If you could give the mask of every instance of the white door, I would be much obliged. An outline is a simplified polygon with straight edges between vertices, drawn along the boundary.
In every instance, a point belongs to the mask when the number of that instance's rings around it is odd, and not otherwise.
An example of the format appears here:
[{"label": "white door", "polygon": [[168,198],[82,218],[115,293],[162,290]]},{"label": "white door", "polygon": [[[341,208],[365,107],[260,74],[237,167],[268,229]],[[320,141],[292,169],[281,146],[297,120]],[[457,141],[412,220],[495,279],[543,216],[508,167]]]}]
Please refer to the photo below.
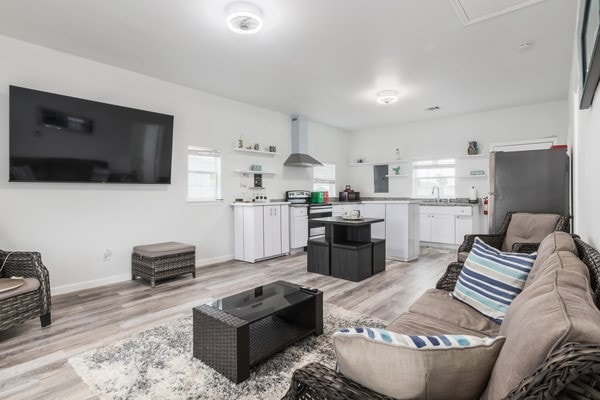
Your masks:
[{"label": "white door", "polygon": [[433,214],[430,219],[431,223],[431,241],[434,242],[440,243],[455,244],[455,216],[446,214]]},{"label": "white door", "polygon": [[264,241],[264,257],[269,257],[280,254],[282,253],[281,240],[281,206],[264,206],[264,229],[263,233]]},{"label": "white door", "polygon": [[431,226],[430,219],[431,219],[429,214],[419,214],[419,235],[420,241],[431,241]]},{"label": "white door", "polygon": [[473,233],[473,216],[465,216],[457,215],[455,222],[455,244],[462,244],[464,240],[464,235]]}]

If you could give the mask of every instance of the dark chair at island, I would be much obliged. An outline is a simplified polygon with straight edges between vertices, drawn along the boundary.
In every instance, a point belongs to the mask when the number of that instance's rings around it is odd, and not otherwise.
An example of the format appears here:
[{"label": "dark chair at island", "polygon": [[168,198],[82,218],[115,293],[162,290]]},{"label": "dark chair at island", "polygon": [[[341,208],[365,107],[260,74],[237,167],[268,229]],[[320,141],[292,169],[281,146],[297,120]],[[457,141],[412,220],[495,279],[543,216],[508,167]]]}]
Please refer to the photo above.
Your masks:
[{"label": "dark chair at island", "polygon": [[42,262],[40,252],[9,252],[0,250],[0,278],[22,277],[26,280],[22,286],[0,293],[0,330],[4,330],[33,318],[39,317],[43,328],[51,324],[51,301],[49,277],[48,271]]}]

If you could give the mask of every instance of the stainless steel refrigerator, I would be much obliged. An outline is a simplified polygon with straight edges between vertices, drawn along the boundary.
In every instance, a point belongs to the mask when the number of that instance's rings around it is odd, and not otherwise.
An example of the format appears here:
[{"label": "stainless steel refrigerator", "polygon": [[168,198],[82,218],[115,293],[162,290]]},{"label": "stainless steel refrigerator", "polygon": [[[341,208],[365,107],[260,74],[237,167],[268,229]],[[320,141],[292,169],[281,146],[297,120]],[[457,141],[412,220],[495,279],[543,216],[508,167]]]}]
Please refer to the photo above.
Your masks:
[{"label": "stainless steel refrigerator", "polygon": [[564,149],[550,149],[508,152],[490,152],[490,176],[489,233],[495,233],[499,229],[507,212],[513,211],[518,212],[553,213],[563,215],[570,215],[569,157]]}]

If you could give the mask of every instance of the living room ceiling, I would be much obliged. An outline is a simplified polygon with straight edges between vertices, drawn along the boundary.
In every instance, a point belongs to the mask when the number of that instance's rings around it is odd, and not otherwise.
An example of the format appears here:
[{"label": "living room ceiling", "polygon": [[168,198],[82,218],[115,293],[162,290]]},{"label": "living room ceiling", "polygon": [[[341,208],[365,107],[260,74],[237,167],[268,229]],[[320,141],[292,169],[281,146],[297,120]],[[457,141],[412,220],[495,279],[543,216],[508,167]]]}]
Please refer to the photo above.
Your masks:
[{"label": "living room ceiling", "polygon": [[[233,1],[214,0],[5,0],[0,3],[0,34],[15,38],[287,114],[303,113],[311,120],[348,130],[354,130],[567,98],[576,15],[577,0],[546,0],[465,26],[450,0],[249,0],[263,12],[264,28],[256,35],[239,35],[226,28],[226,7]],[[376,94],[384,90],[397,90],[401,96],[397,103],[385,106],[376,103]],[[515,46],[530,41],[532,46],[520,51]],[[438,111],[425,111],[430,106],[440,106]]]}]

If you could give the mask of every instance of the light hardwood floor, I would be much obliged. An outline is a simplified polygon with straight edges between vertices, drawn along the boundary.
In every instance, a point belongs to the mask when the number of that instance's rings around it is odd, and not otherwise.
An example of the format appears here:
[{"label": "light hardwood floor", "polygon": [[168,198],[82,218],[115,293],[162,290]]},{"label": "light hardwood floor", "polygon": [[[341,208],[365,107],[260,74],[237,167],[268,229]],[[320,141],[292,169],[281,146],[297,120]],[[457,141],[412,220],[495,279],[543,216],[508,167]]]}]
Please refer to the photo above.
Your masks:
[{"label": "light hardwood floor", "polygon": [[403,312],[427,289],[432,287],[455,256],[455,251],[422,248],[419,259],[409,263],[387,260],[387,271],[357,283],[306,272],[306,257],[305,253],[252,264],[234,261],[198,268],[196,280],[188,275],[159,283],[154,289],[145,281],[125,282],[52,297],[52,325],[42,329],[38,318],[0,333],[0,399],[92,399],[96,398],[71,367],[67,360],[73,355],[110,343],[178,317],[191,314],[192,307],[205,302],[277,280],[283,280],[319,288],[324,291],[325,301],[347,309],[366,314],[391,322]]}]

